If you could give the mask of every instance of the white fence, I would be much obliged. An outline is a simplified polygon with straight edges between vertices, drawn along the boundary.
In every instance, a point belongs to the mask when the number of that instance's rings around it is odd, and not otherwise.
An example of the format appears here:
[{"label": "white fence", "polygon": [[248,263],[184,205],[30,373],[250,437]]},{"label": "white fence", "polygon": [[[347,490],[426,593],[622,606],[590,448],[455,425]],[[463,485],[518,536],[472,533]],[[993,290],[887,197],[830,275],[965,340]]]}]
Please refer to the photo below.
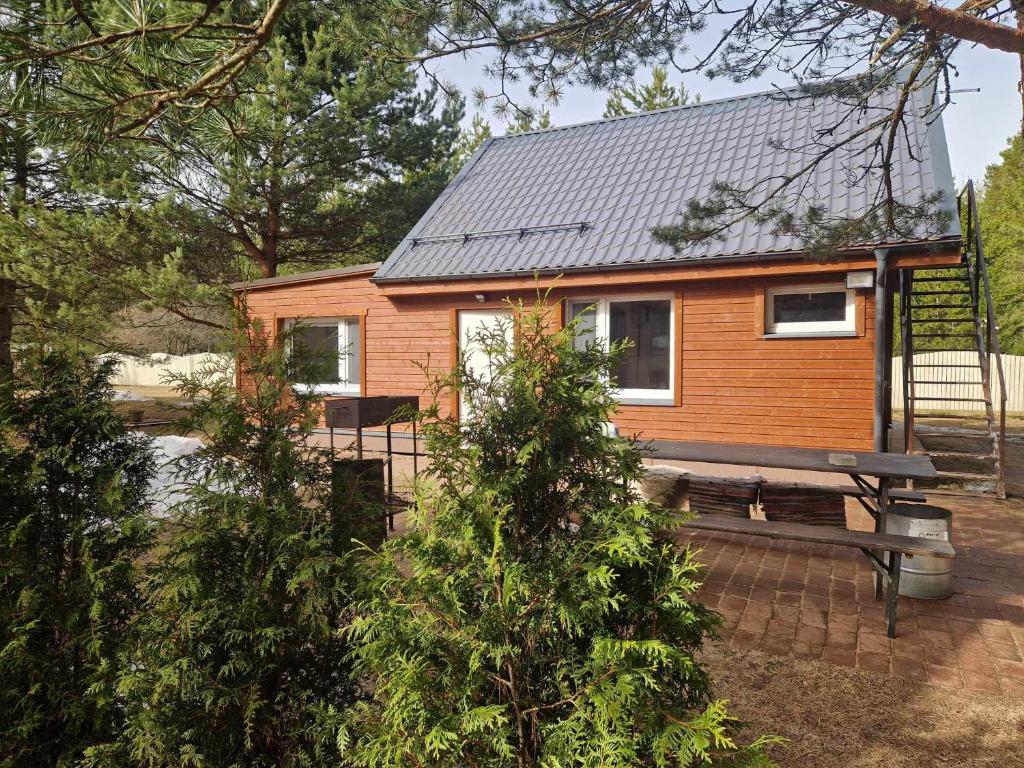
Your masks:
[{"label": "white fence", "polygon": [[116,359],[119,363],[117,371],[111,381],[114,386],[165,386],[169,375],[174,374],[193,375],[201,371],[216,370],[219,377],[230,378],[233,374],[230,364],[232,358],[228,355],[212,353],[200,353],[182,356],[157,353],[145,358],[139,358],[113,354],[102,356],[107,359]]},{"label": "white fence", "polygon": [[[973,367],[953,368],[915,368],[915,381],[944,381],[942,384],[915,384],[916,397],[941,398],[918,403],[917,411],[950,411],[985,412],[984,402],[958,402],[954,398],[983,398],[978,354],[970,351],[937,351],[917,354],[913,358],[917,365],[964,365]],[[1007,396],[1007,413],[1024,413],[1024,356],[1012,355],[1003,355],[1002,360]],[[903,384],[902,357],[895,357],[892,362],[893,368],[893,409],[903,410]],[[994,356],[991,360],[993,404],[997,412],[1000,394]]]}]

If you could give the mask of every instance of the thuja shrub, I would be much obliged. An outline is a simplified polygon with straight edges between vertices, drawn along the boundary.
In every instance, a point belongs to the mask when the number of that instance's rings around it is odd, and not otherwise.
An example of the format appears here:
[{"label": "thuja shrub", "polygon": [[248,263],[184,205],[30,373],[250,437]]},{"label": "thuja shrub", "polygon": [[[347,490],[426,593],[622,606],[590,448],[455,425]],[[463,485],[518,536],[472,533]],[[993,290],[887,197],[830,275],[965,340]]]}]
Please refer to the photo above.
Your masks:
[{"label": "thuja shrub", "polygon": [[618,349],[577,342],[578,329],[572,324],[556,332],[544,306],[515,307],[515,329],[491,329],[472,341],[489,361],[473,370],[465,362],[435,385],[435,403],[454,389],[469,403],[469,419],[441,418],[435,406],[422,423],[432,463],[416,500],[411,531],[368,560],[358,618],[350,625],[359,670],[376,684],[372,699],[355,704],[342,735],[346,759],[359,766],[685,766],[699,764],[764,764],[762,739],[742,748],[724,702],[711,698],[708,676],[693,658],[719,617],[694,600],[700,574],[692,552],[671,540],[679,514],[645,502],[635,490],[643,466],[636,444],[609,435],[606,425],[615,404],[610,376]]},{"label": "thuja shrub", "polygon": [[122,723],[122,712],[112,692],[118,656],[124,644],[127,623],[139,604],[137,560],[151,543],[149,482],[155,469],[149,439],[128,430],[112,404],[110,363],[94,366],[89,358],[72,350],[25,347],[16,377],[0,386],[0,767],[75,766],[89,747],[112,738]]},{"label": "thuja shrub", "polygon": [[348,647],[338,629],[349,621],[350,542],[333,535],[330,523],[330,455],[309,441],[320,411],[318,398],[293,391],[287,381],[286,340],[273,343],[259,326],[242,324],[238,345],[242,386],[209,371],[178,382],[192,406],[186,430],[202,437],[203,447],[181,460],[177,492],[183,499],[171,508],[144,585],[146,601],[133,626],[133,645],[125,655],[117,690],[127,708],[127,722],[117,742],[91,752],[91,762],[100,765],[123,763],[138,766],[282,767],[338,765],[336,718],[358,693],[349,671]]}]

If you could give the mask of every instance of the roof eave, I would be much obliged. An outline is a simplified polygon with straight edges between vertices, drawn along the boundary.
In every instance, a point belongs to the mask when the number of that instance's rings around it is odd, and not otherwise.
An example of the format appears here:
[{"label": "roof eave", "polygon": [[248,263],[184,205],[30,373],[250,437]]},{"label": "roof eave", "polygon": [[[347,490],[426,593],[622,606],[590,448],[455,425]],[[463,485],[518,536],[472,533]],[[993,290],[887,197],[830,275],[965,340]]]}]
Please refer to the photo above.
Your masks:
[{"label": "roof eave", "polygon": [[[511,278],[531,278],[535,276],[548,276],[570,273],[597,273],[619,271],[636,271],[655,268],[697,266],[713,263],[753,263],[779,261],[791,259],[808,258],[805,251],[790,250],[758,254],[739,254],[612,264],[570,266],[542,269],[438,275],[383,277],[373,276],[369,280],[376,284],[393,284]],[[836,254],[838,258],[858,256],[883,248],[895,253],[903,253],[960,247],[962,243],[961,235],[950,235],[934,239],[895,243],[882,243],[847,249]]]}]

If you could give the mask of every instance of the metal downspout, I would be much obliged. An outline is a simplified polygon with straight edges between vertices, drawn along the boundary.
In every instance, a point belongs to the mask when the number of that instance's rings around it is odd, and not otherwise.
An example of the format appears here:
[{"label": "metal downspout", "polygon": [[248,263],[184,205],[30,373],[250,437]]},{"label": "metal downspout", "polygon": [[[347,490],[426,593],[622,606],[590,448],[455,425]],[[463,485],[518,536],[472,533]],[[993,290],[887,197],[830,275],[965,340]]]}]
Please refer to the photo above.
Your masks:
[{"label": "metal downspout", "polygon": [[876,249],[875,298],[874,380],[875,384],[874,399],[873,444],[875,452],[886,452],[888,448],[888,426],[886,422],[886,403],[891,397],[891,385],[889,371],[890,363],[887,357],[887,334],[892,333],[887,323],[890,294],[888,290],[888,249]]}]

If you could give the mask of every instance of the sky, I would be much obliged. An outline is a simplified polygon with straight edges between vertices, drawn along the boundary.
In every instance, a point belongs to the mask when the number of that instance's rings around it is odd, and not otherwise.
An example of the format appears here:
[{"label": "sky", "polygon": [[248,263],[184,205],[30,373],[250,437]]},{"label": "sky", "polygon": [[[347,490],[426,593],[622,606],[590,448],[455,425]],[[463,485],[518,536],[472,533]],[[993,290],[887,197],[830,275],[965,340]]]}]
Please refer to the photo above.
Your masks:
[{"label": "sky", "polygon": [[[987,165],[998,162],[1008,139],[1021,125],[1021,100],[1016,88],[1020,73],[1018,58],[1009,54],[979,47],[964,47],[954,61],[961,72],[953,87],[957,89],[981,89],[953,94],[955,101],[942,115],[957,189],[969,179],[981,183]],[[607,93],[582,87],[568,88],[557,105],[530,101],[523,86],[516,95],[521,104],[531,104],[535,109],[543,105],[550,111],[553,125],[567,125],[601,118]],[[672,84],[683,83],[691,93],[698,93],[706,100],[742,95],[788,84],[779,73],[769,74],[759,80],[736,84],[722,80],[710,80],[700,74],[670,77]],[[467,97],[467,127],[475,108],[469,95],[475,87],[493,88],[493,81],[489,81],[481,70],[487,61],[485,54],[464,59],[446,59],[438,66],[437,75],[458,87]],[[487,115],[497,135],[504,132],[500,119]],[[649,81],[649,73],[643,72],[636,79],[641,82]]]}]

